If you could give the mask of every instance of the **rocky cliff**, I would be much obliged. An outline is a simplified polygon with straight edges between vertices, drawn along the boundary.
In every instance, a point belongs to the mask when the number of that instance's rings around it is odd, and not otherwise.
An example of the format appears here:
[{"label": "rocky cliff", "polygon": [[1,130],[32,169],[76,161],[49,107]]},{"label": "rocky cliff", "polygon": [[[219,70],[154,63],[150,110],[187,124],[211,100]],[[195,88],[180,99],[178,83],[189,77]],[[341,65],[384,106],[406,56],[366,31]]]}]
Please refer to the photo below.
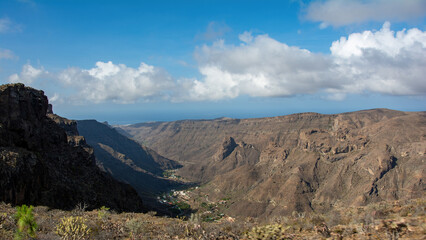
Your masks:
[{"label": "rocky cliff", "polygon": [[165,157],[177,160],[184,166],[178,173],[185,178],[205,184],[199,189],[204,194],[208,194],[209,200],[230,199],[228,214],[239,216],[267,216],[289,214],[295,211],[329,211],[335,207],[364,205],[372,202],[425,197],[426,187],[425,179],[426,171],[426,112],[403,112],[384,109],[377,109],[348,113],[328,115],[313,113],[305,113],[271,118],[251,119],[223,119],[195,121],[191,120],[159,123],[144,123],[120,127],[135,139],[144,143]]},{"label": "rocky cliff", "polygon": [[49,111],[48,99],[43,92],[27,87],[22,84],[10,84],[0,86],[0,200],[14,204],[22,204],[45,205],[53,208],[72,209],[78,204],[85,204],[92,208],[97,208],[101,206],[106,206],[121,211],[139,211],[143,209],[142,203],[135,190],[128,185],[118,182],[107,174],[100,171],[95,162],[93,151],[78,134],[75,122],[56,116]]}]

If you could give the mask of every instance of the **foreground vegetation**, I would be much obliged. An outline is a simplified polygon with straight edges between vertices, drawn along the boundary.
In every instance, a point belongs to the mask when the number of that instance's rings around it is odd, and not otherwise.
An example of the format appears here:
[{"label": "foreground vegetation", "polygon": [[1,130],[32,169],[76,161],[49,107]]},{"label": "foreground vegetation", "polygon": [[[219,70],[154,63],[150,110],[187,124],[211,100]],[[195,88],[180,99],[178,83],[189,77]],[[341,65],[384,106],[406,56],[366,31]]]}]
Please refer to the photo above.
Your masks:
[{"label": "foreground vegetation", "polygon": [[336,210],[326,214],[314,214],[294,213],[290,216],[275,217],[267,222],[260,222],[253,218],[241,219],[236,219],[226,216],[217,221],[205,221],[195,213],[187,219],[157,217],[154,212],[144,213],[114,213],[106,207],[91,211],[86,211],[84,204],[78,206],[72,211],[65,211],[39,206],[34,208],[25,206],[15,208],[8,204],[0,203],[0,239],[143,239],[423,239],[426,234],[426,199],[417,199],[413,200],[375,203],[364,207],[354,207]]}]

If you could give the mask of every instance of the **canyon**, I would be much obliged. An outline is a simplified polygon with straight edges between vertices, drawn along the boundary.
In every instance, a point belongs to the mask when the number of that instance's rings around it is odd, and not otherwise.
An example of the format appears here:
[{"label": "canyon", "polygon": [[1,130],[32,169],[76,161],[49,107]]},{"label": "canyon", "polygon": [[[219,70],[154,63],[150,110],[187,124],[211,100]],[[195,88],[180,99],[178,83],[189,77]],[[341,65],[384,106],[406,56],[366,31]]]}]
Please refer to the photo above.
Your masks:
[{"label": "canyon", "polygon": [[[159,214],[168,214],[177,206],[188,211],[174,213],[179,215],[219,203],[223,205],[221,216],[265,218],[302,213],[325,213],[344,207],[364,206],[384,201],[390,202],[425,198],[426,112],[404,112],[386,109],[376,109],[337,114],[302,113],[268,118],[242,119],[185,120],[169,122],[151,122],[112,126],[92,120],[70,120],[54,114],[43,91],[26,87],[22,84],[9,84],[0,86],[0,200],[17,205],[22,204],[46,205],[53,208],[72,209],[78,204],[86,204],[93,209],[106,205],[119,211],[143,211],[154,210]],[[175,206],[166,206],[170,201],[175,201]],[[183,195],[186,199],[173,199]]]},{"label": "canyon", "polygon": [[424,198],[425,192],[426,112],[404,112],[386,109],[375,109],[355,112],[336,114],[303,113],[269,118],[245,119],[186,120],[170,122],[156,122],[117,126],[118,130],[161,155],[184,166],[175,172],[183,178],[200,185],[199,194],[208,195],[208,201],[219,201],[226,198],[231,203],[225,213],[232,216],[253,217],[266,217],[286,215],[296,212],[326,212],[338,207],[349,206],[360,206],[375,202],[417,198]]}]

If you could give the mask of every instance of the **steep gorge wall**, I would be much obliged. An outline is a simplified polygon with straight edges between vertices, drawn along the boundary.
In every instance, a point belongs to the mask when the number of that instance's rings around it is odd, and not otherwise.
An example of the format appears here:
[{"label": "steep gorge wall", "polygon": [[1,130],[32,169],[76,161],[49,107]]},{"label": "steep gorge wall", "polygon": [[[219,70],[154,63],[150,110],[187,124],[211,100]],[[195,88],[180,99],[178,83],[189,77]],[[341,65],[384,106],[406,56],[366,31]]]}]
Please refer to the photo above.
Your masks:
[{"label": "steep gorge wall", "polygon": [[136,192],[128,185],[118,182],[108,175],[100,171],[96,164],[92,149],[85,142],[73,126],[76,123],[51,114],[47,115],[49,107],[47,98],[42,91],[26,87],[22,84],[0,85],[0,200],[14,204],[23,204],[44,205],[55,208],[72,209],[79,203],[86,204],[91,208],[97,208],[101,206],[106,206],[121,211],[143,211],[143,205]]}]

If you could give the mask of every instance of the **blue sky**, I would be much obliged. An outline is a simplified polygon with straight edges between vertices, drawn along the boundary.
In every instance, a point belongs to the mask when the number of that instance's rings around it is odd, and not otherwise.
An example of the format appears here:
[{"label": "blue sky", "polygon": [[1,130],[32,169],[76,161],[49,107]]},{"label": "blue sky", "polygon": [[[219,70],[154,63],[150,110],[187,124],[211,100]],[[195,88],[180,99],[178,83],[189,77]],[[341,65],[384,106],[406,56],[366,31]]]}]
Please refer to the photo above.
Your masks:
[{"label": "blue sky", "polygon": [[274,116],[307,111],[325,113],[334,113],[373,108],[388,108],[407,111],[425,111],[426,79],[426,2],[421,0],[356,0],[290,1],[280,0],[212,1],[66,1],[11,0],[0,2],[0,84],[11,82],[22,82],[29,86],[44,90],[53,105],[56,113],[72,119],[95,119],[119,124],[149,121],[227,117],[240,118]]}]

